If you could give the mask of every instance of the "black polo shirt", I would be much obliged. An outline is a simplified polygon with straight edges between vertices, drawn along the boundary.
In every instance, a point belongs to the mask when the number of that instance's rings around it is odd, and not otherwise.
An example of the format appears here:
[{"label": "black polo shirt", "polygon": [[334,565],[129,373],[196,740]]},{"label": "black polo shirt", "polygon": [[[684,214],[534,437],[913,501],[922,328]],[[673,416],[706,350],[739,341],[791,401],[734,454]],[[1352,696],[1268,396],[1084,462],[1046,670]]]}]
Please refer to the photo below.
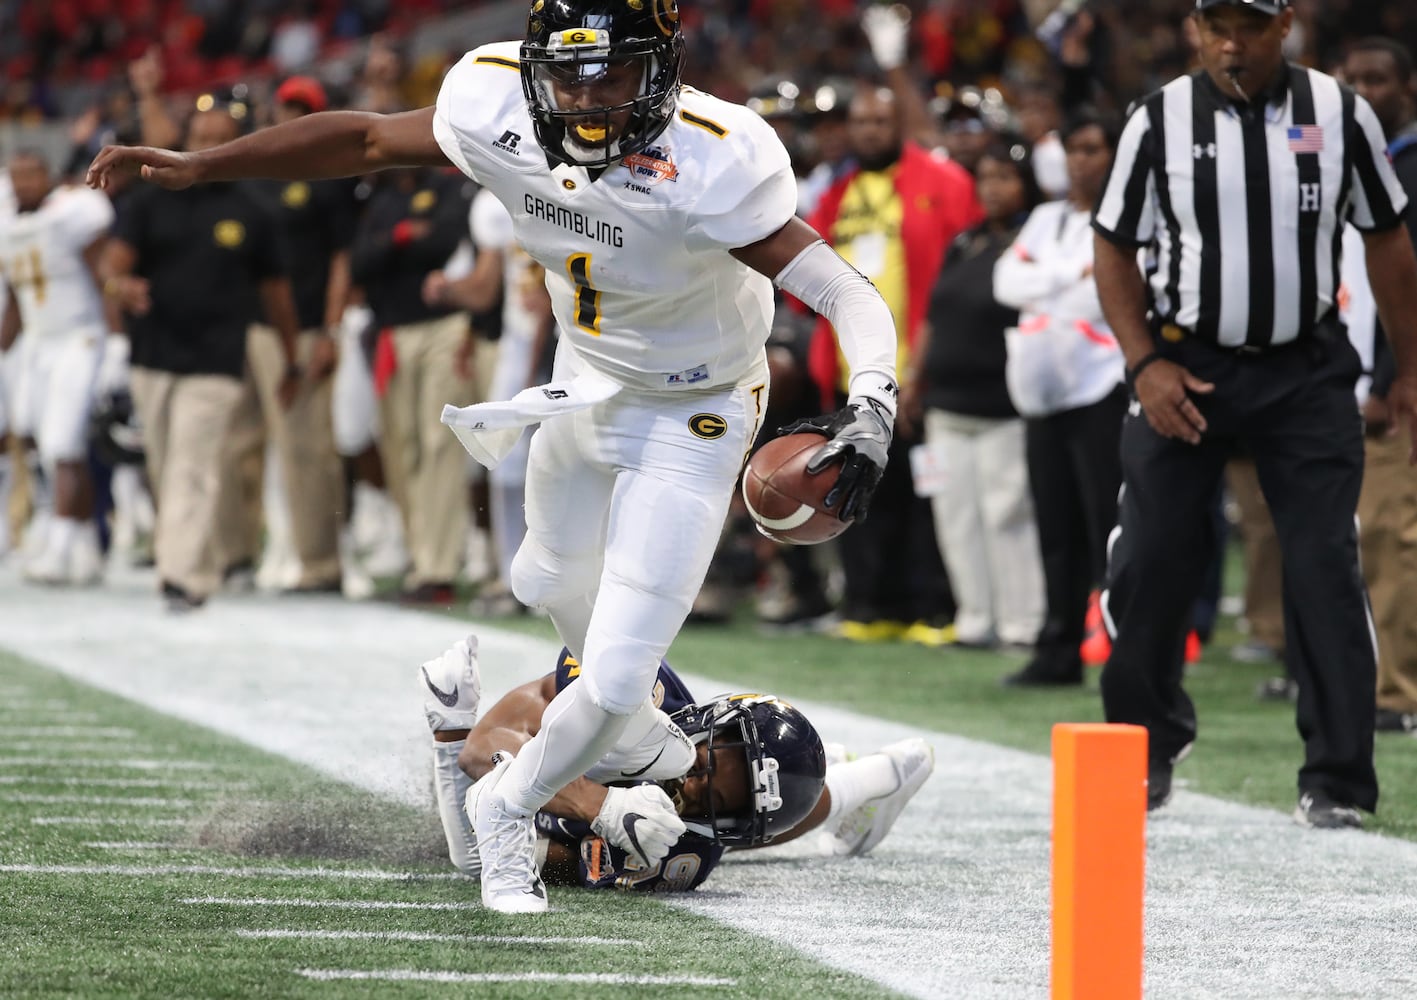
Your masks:
[{"label": "black polo shirt", "polygon": [[259,283],[265,279],[288,274],[288,255],[274,212],[252,188],[237,184],[209,184],[173,192],[154,186],[141,186],[121,205],[113,235],[131,245],[137,256],[134,274],[149,280],[151,308],[145,315],[129,317],[133,365],[180,374],[214,374],[241,377],[244,369],[247,327],[260,316]]},{"label": "black polo shirt", "polygon": [[[365,289],[369,305],[380,327],[400,326],[440,318],[456,311],[449,308],[427,306],[422,297],[423,280],[429,272],[443,267],[463,239],[469,236],[470,187],[460,175],[425,169],[402,174],[388,173],[382,175],[366,208],[357,233],[351,259],[353,280]],[[419,238],[409,238],[406,224],[417,220],[427,224],[427,233]]]},{"label": "black polo shirt", "polygon": [[315,181],[262,181],[260,189],[268,198],[276,214],[290,254],[291,279],[301,330],[322,328],[325,324],[326,302],[331,260],[334,255],[351,247],[358,218],[358,207],[355,197],[356,180],[350,179]]}]

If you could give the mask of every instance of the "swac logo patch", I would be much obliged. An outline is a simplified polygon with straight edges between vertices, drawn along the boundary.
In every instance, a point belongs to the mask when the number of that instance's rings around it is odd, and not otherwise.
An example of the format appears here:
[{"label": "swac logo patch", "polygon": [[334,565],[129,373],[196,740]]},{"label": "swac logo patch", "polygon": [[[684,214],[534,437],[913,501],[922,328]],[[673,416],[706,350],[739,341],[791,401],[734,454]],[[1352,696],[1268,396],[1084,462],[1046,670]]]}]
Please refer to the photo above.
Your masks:
[{"label": "swac logo patch", "polygon": [[410,210],[416,214],[423,214],[430,210],[436,202],[437,196],[433,190],[424,189],[415,193],[410,200]]},{"label": "swac logo patch", "polygon": [[235,220],[223,220],[216,223],[213,230],[213,237],[216,244],[221,247],[230,249],[238,247],[244,242],[245,234],[244,224]]},{"label": "swac logo patch", "polygon": [[706,440],[713,440],[724,436],[728,427],[727,421],[718,415],[707,413],[698,413],[689,418],[688,425],[691,432],[696,436]]},{"label": "swac logo patch", "polygon": [[282,192],[281,199],[284,205],[292,209],[301,208],[309,202],[311,193],[309,184],[303,181],[296,181],[287,185]]}]

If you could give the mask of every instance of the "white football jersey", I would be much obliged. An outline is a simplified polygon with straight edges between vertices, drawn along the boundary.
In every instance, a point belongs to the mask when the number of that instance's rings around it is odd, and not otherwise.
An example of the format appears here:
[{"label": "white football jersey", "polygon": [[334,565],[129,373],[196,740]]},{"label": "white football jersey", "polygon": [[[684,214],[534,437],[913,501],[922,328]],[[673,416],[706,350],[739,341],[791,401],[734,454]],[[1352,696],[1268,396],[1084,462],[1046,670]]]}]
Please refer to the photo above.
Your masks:
[{"label": "white football jersey", "polygon": [[469,52],[445,77],[437,102],[433,133],[452,162],[494,194],[511,213],[516,241],[543,267],[561,337],[561,350],[570,350],[591,367],[623,385],[645,389],[709,388],[736,384],[761,366],[773,308],[772,282],[738,262],[726,251],[760,241],[780,229],[794,215],[796,192],[788,155],[773,130],[752,111],[685,87],[669,125],[644,152],[625,158],[593,181],[586,169],[562,164],[553,169],[536,140],[521,84],[517,42],[486,45]]},{"label": "white football jersey", "polygon": [[83,258],[83,251],[110,228],[114,215],[109,199],[99,192],[83,188],[53,190],[36,211],[13,214],[0,223],[0,265],[18,300],[25,336],[46,338],[106,327],[101,295]]}]

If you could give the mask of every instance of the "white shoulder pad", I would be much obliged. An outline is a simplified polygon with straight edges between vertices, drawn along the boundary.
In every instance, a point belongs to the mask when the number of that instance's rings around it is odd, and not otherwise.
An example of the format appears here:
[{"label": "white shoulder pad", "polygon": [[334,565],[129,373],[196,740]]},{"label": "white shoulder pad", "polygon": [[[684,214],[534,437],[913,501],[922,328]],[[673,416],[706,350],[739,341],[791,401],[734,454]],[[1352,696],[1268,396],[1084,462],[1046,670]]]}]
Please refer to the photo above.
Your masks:
[{"label": "white shoulder pad", "polygon": [[98,191],[82,187],[58,189],[52,196],[55,200],[55,217],[65,242],[77,251],[87,247],[111,228],[115,214],[111,202],[107,196]]},{"label": "white shoulder pad", "polygon": [[676,133],[696,146],[697,168],[704,171],[702,190],[689,215],[686,242],[691,250],[743,247],[772,235],[795,215],[797,187],[787,152],[774,130],[759,116],[750,110],[686,87],[682,93],[673,125]]},{"label": "white shoulder pad", "polygon": [[480,250],[500,250],[512,245],[514,241],[513,218],[501,202],[490,190],[484,188],[474,197],[470,214],[472,238]]},{"label": "white shoulder pad", "polygon": [[465,174],[476,179],[477,151],[497,138],[497,134],[490,134],[508,114],[524,106],[519,66],[519,42],[499,42],[481,46],[468,52],[445,76],[436,103],[433,127],[435,137],[445,154]]}]

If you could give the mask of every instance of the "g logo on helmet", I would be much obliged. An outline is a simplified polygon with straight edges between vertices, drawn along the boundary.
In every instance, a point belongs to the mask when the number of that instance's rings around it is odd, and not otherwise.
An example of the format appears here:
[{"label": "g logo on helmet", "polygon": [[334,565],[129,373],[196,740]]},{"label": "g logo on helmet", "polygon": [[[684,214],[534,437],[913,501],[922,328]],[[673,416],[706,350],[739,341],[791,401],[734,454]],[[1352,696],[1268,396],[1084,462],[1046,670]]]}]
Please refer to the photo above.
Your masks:
[{"label": "g logo on helmet", "polygon": [[725,419],[715,414],[705,413],[698,413],[689,418],[688,427],[695,436],[707,440],[712,440],[720,438],[727,432],[728,425]]}]

